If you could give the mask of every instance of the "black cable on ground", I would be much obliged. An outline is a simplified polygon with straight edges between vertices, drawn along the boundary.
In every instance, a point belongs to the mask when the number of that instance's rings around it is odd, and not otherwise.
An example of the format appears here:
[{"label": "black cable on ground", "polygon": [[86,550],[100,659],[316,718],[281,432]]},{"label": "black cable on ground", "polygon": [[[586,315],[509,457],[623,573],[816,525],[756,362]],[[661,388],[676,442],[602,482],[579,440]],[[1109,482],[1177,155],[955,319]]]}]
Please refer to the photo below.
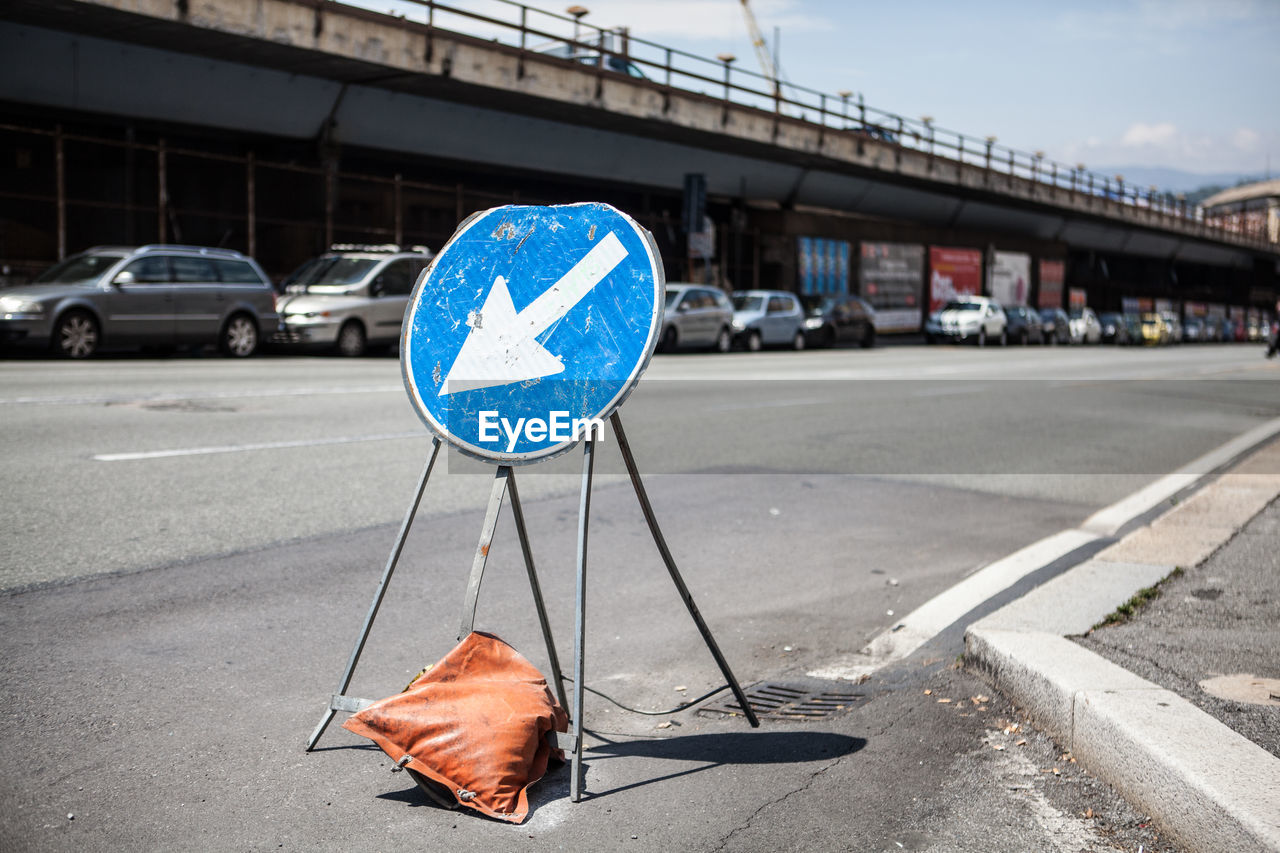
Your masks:
[{"label": "black cable on ground", "polygon": [[[725,684],[705,694],[669,710],[649,711],[633,708],[626,706],[604,693],[585,684],[583,689],[605,700],[626,711],[642,715],[655,716],[663,716],[680,712],[696,705],[725,690],[729,689],[731,685]],[[563,680],[572,683],[574,678],[563,674]]]}]

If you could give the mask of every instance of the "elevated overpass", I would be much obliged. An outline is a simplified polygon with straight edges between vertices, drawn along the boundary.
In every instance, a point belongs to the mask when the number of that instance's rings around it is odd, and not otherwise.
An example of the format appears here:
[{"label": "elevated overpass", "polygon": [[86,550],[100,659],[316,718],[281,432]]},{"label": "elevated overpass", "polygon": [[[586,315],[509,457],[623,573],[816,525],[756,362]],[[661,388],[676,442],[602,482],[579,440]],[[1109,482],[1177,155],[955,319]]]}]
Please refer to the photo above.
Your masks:
[{"label": "elevated overpass", "polygon": [[[212,137],[220,142],[185,154],[249,168],[244,192],[202,194],[200,212],[188,207],[186,233],[198,233],[199,213],[229,222],[232,242],[281,264],[263,238],[275,219],[257,210],[271,203],[252,175],[286,165],[319,178],[314,241],[350,238],[362,209],[342,187],[343,173],[359,162],[392,201],[363,211],[372,234],[437,242],[451,230],[446,214],[411,223],[402,194],[418,191],[425,203],[460,217],[472,208],[519,199],[616,198],[658,233],[666,224],[668,267],[684,261],[683,239],[672,229],[685,173],[705,174],[720,235],[721,274],[730,269],[738,283],[796,286],[795,259],[770,260],[800,234],[850,240],[895,240],[1012,249],[1068,260],[1068,284],[1104,288],[1113,268],[1131,270],[1122,286],[1145,292],[1261,305],[1274,296],[1280,249],[1264,232],[1206,224],[1178,198],[862,106],[843,97],[790,87],[782,93],[730,63],[701,59],[512,4],[509,16],[482,17],[445,3],[424,2],[411,20],[321,0],[10,0],[0,8],[0,100],[13,107],[5,139],[20,147],[23,131],[40,133],[56,147],[56,253],[77,249],[69,213],[78,196],[67,184],[65,144],[105,137],[138,153],[160,176],[126,204],[137,234],[173,239],[177,206],[164,187],[165,139]],[[578,62],[530,49],[556,41],[575,45]],[[730,246],[729,234],[756,236]]]}]

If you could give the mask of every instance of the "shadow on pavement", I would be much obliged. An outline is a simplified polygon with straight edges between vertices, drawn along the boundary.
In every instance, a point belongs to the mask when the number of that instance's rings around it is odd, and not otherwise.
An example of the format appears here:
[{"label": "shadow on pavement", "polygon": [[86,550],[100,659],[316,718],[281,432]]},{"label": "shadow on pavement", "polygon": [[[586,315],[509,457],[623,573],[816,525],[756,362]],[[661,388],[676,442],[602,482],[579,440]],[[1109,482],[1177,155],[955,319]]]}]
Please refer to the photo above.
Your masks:
[{"label": "shadow on pavement", "polygon": [[857,752],[867,744],[866,739],[824,732],[704,733],[666,738],[608,742],[591,747],[586,752],[597,761],[623,757],[705,762],[699,766],[603,791],[591,791],[589,774],[586,798],[599,798],[655,783],[693,774],[724,765],[757,765],[830,760]]},{"label": "shadow on pavement", "polygon": [[[683,768],[676,772],[606,790],[591,790],[591,761],[584,761],[588,784],[583,799],[596,799],[726,765],[760,765],[831,760],[860,751],[867,743],[866,739],[824,732],[751,732],[745,733],[715,733],[673,737],[606,742],[587,749],[588,756],[596,761],[625,757],[700,762],[699,766]],[[545,777],[529,789],[530,815],[549,802],[569,797],[569,767],[567,763],[549,768]],[[379,799],[444,810],[428,799],[417,786],[376,795]],[[458,812],[481,817],[469,811]]]}]

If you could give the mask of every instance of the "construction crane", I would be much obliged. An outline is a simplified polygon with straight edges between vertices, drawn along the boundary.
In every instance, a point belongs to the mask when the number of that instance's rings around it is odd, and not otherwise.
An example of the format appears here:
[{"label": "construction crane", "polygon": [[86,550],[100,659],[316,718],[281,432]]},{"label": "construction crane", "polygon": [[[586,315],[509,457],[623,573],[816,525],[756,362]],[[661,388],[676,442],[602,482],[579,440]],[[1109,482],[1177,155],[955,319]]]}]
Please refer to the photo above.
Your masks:
[{"label": "construction crane", "polygon": [[749,0],[740,0],[750,37],[764,75],[773,86],[775,97],[781,97],[781,87],[780,72],[768,48],[749,4]]}]

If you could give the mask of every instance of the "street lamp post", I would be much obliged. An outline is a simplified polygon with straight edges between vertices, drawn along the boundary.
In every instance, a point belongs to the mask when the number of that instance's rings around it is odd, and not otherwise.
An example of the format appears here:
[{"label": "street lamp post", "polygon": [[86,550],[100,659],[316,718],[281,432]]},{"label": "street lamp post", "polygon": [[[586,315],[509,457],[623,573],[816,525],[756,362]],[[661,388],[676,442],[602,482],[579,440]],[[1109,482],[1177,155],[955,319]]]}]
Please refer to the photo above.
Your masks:
[{"label": "street lamp post", "polygon": [[572,16],[574,20],[574,25],[573,42],[576,44],[579,40],[579,27],[581,18],[588,14],[589,10],[585,7],[580,5],[571,5],[565,9],[566,14]]},{"label": "street lamp post", "polygon": [[737,57],[730,53],[722,53],[717,55],[717,59],[723,63],[725,72],[724,81],[724,93],[723,98],[724,102],[722,116],[722,125],[727,124],[728,118],[728,107],[730,99],[731,81],[731,64],[735,61]]}]

